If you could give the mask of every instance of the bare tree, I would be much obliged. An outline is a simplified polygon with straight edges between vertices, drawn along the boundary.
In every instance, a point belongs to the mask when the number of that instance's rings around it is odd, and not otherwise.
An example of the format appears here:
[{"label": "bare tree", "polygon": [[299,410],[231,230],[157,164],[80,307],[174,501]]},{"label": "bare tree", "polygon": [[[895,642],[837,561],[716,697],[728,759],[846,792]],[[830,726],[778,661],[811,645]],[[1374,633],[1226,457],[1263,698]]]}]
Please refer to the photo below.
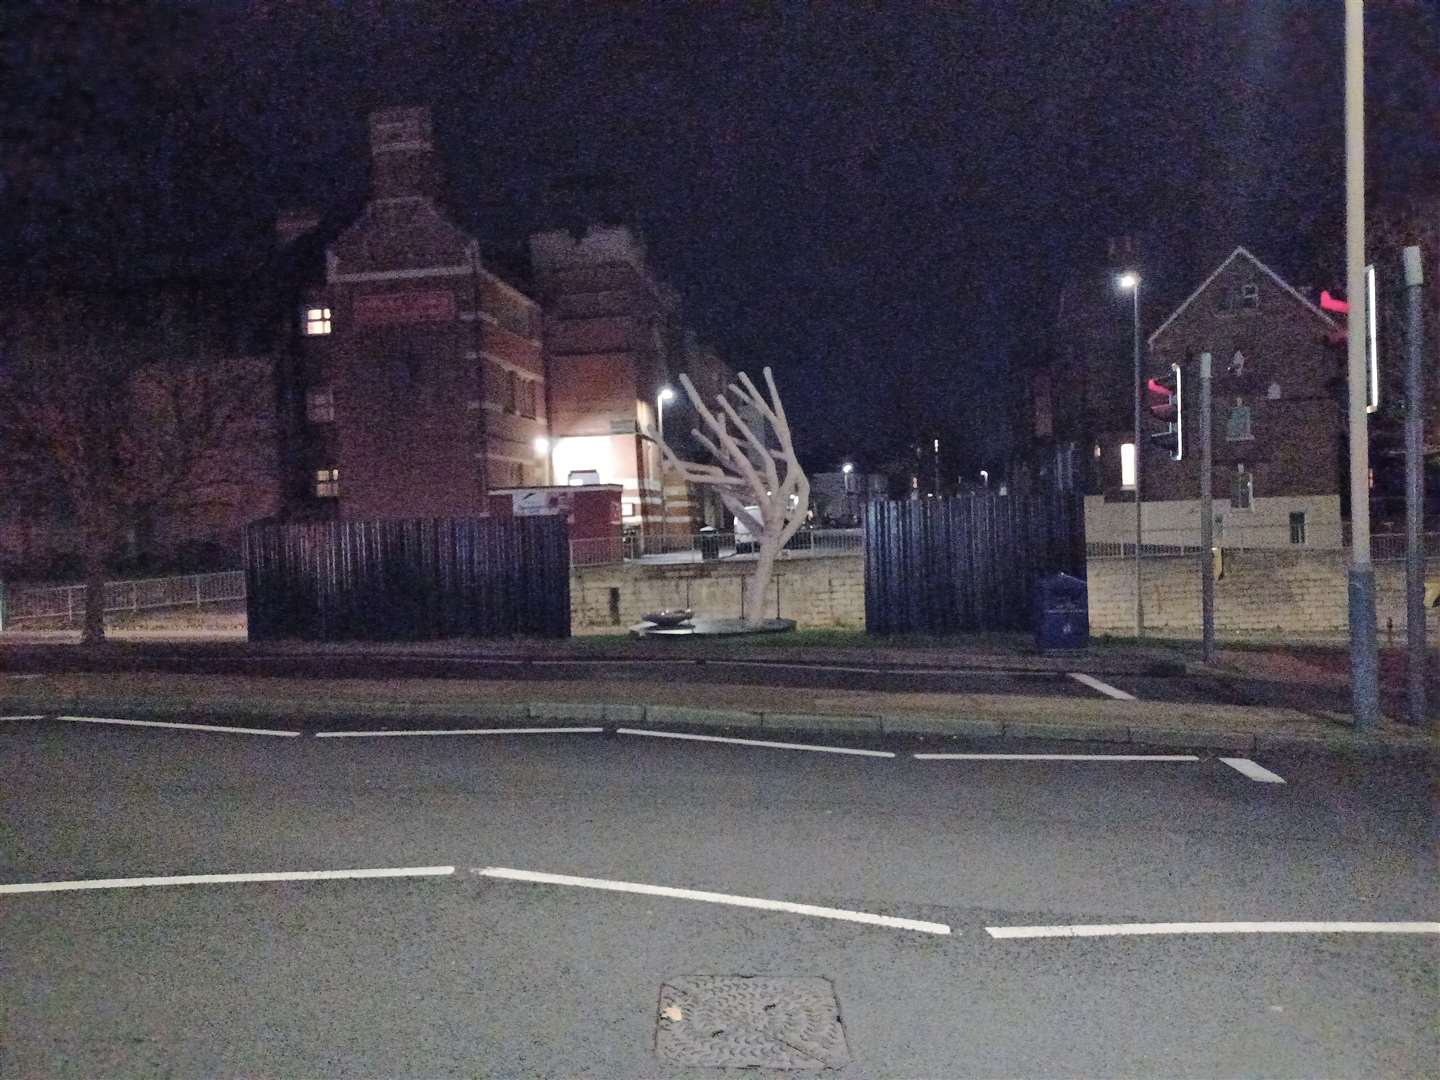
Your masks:
[{"label": "bare tree", "polygon": [[78,523],[86,591],[83,642],[96,643],[104,640],[104,586],[107,563],[130,529],[163,514],[183,515],[233,507],[244,495],[248,459],[261,447],[270,406],[264,361],[221,353],[208,346],[198,326],[166,317],[147,321],[128,318],[104,302],[49,297],[9,318],[0,353],[0,485],[39,514],[66,512]]},{"label": "bare tree", "polygon": [[764,603],[776,557],[803,523],[808,509],[810,486],[796,456],[787,419],[770,368],[762,371],[769,394],[768,403],[744,372],[728,388],[730,394],[772,428],[779,445],[773,449],[764,438],[764,426],[758,434],[729,398],[722,394],[716,396],[717,409],[707,407],[687,375],[679,378],[709,434],[693,428],[692,435],[720,464],[702,464],[681,460],[664,440],[656,436],[666,460],[690,483],[714,486],[727,509],[760,541],[755,571],[745,591],[743,618],[753,625],[764,621]]}]

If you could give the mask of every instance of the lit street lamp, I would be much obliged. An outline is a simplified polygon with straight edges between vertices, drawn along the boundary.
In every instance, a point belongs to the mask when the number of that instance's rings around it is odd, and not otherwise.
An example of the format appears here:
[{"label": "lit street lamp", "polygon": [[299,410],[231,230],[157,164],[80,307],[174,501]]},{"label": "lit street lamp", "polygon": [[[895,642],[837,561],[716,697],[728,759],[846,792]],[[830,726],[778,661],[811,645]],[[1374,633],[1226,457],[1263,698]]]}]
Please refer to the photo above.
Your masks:
[{"label": "lit street lamp", "polygon": [[[664,483],[664,453],[657,442],[657,477],[660,489],[660,500],[661,518],[659,531],[663,536],[667,527],[666,518],[668,513]],[[665,404],[674,400],[676,395],[672,387],[667,385],[661,388],[657,395],[657,433],[659,440],[663,441],[663,417]]]},{"label": "lit street lamp", "polygon": [[1133,272],[1126,272],[1117,279],[1119,287],[1132,293],[1133,305],[1133,460],[1135,511],[1135,552],[1134,575],[1135,605],[1135,635],[1138,641],[1143,633],[1143,604],[1141,592],[1141,551],[1142,529],[1141,478],[1141,356],[1139,302],[1140,276]]},{"label": "lit street lamp", "polygon": [[982,480],[982,485],[988,489],[989,478],[989,474],[988,470],[982,469],[979,474]]},{"label": "lit street lamp", "polygon": [[549,486],[554,480],[550,475],[551,465],[550,455],[551,447],[551,440],[543,436],[534,438],[533,445],[535,454],[544,459],[544,469],[542,475],[542,482],[544,486]]},{"label": "lit street lamp", "polygon": [[854,468],[853,463],[847,461],[843,463],[841,468],[843,480],[845,497],[845,511],[847,519],[852,516],[851,491],[851,478]]}]

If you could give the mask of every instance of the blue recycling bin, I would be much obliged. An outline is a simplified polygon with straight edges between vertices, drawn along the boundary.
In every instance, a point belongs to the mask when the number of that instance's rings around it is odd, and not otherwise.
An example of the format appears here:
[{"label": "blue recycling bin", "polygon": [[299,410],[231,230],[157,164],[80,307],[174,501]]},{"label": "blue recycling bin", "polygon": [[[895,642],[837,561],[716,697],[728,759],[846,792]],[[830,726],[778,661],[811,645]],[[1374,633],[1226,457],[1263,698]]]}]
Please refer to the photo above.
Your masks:
[{"label": "blue recycling bin", "polygon": [[1037,587],[1036,604],[1035,639],[1039,651],[1076,650],[1088,648],[1088,589],[1085,581],[1064,573],[1055,573],[1042,578]]}]

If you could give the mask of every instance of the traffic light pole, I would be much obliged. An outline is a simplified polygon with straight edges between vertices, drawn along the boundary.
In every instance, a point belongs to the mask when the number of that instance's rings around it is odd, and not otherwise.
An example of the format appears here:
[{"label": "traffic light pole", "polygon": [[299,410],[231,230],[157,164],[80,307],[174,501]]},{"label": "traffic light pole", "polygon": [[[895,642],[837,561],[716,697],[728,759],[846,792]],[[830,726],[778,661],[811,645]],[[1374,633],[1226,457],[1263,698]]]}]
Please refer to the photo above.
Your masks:
[{"label": "traffic light pole", "polygon": [[1423,319],[1421,300],[1423,275],[1420,247],[1408,246],[1403,250],[1404,275],[1407,298],[1406,426],[1405,430],[1406,506],[1407,718],[1412,725],[1423,725],[1426,719],[1426,628],[1424,602],[1425,551],[1423,534],[1424,496],[1422,469],[1423,370],[1422,363]]},{"label": "traffic light pole", "polygon": [[1348,595],[1352,708],[1356,731],[1373,732],[1380,720],[1376,631],[1375,576],[1371,560],[1366,346],[1364,176],[1363,0],[1345,0],[1345,110],[1345,199],[1348,320],[1348,422],[1350,515],[1352,536],[1348,574]]},{"label": "traffic light pole", "polygon": [[1215,661],[1214,595],[1215,586],[1212,493],[1212,358],[1210,352],[1203,352],[1199,358],[1200,394],[1199,425],[1200,429],[1200,506],[1202,630],[1202,659],[1209,665]]}]

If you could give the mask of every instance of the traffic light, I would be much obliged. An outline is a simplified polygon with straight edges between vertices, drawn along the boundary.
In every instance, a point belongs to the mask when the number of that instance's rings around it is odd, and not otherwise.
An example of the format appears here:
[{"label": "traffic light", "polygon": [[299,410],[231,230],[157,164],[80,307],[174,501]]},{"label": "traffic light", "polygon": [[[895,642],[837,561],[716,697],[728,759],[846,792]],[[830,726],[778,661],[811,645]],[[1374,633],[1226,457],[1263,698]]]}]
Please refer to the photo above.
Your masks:
[{"label": "traffic light", "polygon": [[1165,424],[1164,429],[1150,433],[1151,441],[1169,452],[1172,459],[1178,461],[1183,459],[1183,390],[1181,368],[1178,363],[1171,363],[1169,376],[1161,379],[1148,378],[1146,386],[1149,408],[1151,415]]}]

